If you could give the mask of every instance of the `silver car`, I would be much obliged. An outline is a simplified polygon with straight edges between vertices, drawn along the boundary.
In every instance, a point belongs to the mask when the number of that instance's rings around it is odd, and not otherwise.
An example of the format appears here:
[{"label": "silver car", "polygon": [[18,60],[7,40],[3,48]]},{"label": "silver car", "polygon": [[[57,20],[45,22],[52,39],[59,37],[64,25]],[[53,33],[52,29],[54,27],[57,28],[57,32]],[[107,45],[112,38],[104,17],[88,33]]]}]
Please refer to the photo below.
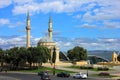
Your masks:
[{"label": "silver car", "polygon": [[83,73],[77,73],[73,75],[73,78],[79,78],[86,79],[87,78],[87,74]]}]

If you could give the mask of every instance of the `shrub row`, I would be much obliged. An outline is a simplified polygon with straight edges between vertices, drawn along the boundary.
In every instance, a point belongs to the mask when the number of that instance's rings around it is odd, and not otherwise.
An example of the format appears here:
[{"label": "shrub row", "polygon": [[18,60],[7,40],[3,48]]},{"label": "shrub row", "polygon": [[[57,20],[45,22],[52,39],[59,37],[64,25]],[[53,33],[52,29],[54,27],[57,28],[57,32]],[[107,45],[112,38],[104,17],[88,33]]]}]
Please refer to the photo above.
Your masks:
[{"label": "shrub row", "polygon": [[98,70],[102,71],[100,70],[104,71],[108,71],[110,69],[106,67],[98,67],[97,70],[100,71]]},{"label": "shrub row", "polygon": [[80,66],[80,69],[93,69],[93,67],[91,66]]},{"label": "shrub row", "polygon": [[102,72],[97,75],[101,76],[110,76],[110,74],[105,72]]}]

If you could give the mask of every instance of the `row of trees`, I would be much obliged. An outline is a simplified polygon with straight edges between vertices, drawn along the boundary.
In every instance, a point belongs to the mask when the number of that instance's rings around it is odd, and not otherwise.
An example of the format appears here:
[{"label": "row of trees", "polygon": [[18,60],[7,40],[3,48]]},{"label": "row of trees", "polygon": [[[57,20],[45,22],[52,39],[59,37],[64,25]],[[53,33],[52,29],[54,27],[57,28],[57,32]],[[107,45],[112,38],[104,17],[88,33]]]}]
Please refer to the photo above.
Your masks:
[{"label": "row of trees", "polygon": [[50,52],[47,48],[42,46],[37,46],[39,47],[31,47],[27,49],[24,47],[15,47],[8,50],[4,50],[0,49],[0,58],[1,66],[4,66],[4,62],[5,64],[6,65],[11,67],[9,68],[12,68],[17,69],[17,68],[25,66],[26,62],[29,64],[29,67],[33,66],[32,65],[32,63],[38,63],[40,67],[42,64],[43,63],[44,63],[48,61],[49,59],[50,61],[51,55],[50,57]]},{"label": "row of trees", "polygon": [[[16,69],[20,67],[24,67],[26,65],[26,61],[29,65],[29,67],[31,67],[33,63],[37,63],[38,65],[36,66],[42,66],[42,63],[44,63],[48,62],[48,60],[55,64],[56,56],[56,51],[54,47],[53,51],[53,55],[51,60],[51,55],[49,49],[45,47],[41,46],[37,46],[39,47],[31,47],[27,49],[24,47],[15,47],[8,50],[4,50],[0,49],[0,60],[1,66],[4,66],[3,62],[4,63],[8,65],[6,66],[10,66],[12,68]],[[67,55],[67,56],[69,59],[69,60],[74,62],[83,60],[87,60],[87,50],[81,47],[77,46],[72,49],[68,50]],[[60,53],[60,60],[61,58],[63,59],[67,59],[66,56],[65,57],[61,51]]]}]

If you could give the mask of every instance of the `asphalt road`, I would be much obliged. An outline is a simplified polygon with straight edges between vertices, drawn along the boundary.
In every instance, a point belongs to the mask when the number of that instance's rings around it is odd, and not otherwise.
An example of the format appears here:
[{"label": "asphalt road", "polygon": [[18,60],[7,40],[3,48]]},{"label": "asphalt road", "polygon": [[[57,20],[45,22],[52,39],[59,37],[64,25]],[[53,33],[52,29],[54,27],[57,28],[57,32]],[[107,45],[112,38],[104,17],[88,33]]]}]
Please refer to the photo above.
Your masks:
[{"label": "asphalt road", "polygon": [[[17,73],[6,73],[2,72],[1,74],[0,72],[0,77],[3,77],[7,79],[0,79],[1,80],[40,80],[40,76],[39,76],[36,74],[31,74]],[[71,76],[68,78],[63,78],[51,75],[50,76],[51,80],[83,80],[81,79],[75,79],[71,77],[73,76]],[[97,78],[98,79],[94,78],[96,79],[92,78],[89,78],[85,80],[101,80]]]}]

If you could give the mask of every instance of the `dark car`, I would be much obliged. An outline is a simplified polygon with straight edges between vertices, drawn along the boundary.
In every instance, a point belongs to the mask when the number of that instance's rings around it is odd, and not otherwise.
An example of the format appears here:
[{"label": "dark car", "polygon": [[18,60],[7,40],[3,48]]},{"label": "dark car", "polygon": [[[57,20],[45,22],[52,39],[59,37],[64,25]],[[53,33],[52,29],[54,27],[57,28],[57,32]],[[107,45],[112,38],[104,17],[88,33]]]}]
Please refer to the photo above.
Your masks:
[{"label": "dark car", "polygon": [[41,80],[51,80],[49,75],[43,75],[42,77],[41,75]]},{"label": "dark car", "polygon": [[69,73],[65,72],[60,72],[62,73],[58,73],[57,76],[58,77],[69,77],[71,75]]},{"label": "dark car", "polygon": [[48,72],[46,71],[40,71],[42,72],[38,72],[38,76],[48,75]]}]

